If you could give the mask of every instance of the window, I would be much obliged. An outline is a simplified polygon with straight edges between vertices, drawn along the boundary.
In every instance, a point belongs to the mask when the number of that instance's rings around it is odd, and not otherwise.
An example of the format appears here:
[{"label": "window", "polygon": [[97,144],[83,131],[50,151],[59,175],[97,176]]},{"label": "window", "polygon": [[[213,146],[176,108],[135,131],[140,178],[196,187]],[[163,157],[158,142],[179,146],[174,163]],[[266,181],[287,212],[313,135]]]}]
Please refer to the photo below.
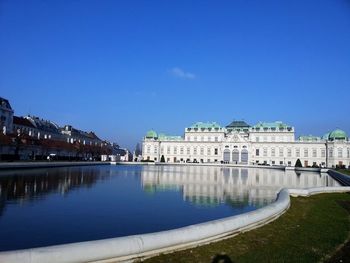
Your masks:
[{"label": "window", "polygon": [[151,146],[149,144],[147,147],[147,153],[150,154],[151,152]]},{"label": "window", "polygon": [[167,146],[167,154],[170,154],[170,146]]},{"label": "window", "polygon": [[197,136],[194,136],[194,141],[197,141]]},{"label": "window", "polygon": [[321,152],[321,157],[325,157],[326,156],[326,152],[325,149],[322,149]]},{"label": "window", "polygon": [[271,156],[274,157],[275,157],[275,148],[271,148]]},{"label": "window", "polygon": [[257,135],[256,140],[256,142],[259,142],[259,137]]},{"label": "window", "polygon": [[329,157],[333,157],[333,148],[330,148],[329,151]]},{"label": "window", "polygon": [[216,135],[215,140],[215,142],[218,142],[218,137]]},{"label": "window", "polygon": [[183,155],[184,151],[184,149],[181,145],[180,150],[180,154]]},{"label": "window", "polygon": [[292,151],[289,147],[287,150],[287,156],[290,157],[292,156]]},{"label": "window", "polygon": [[275,165],[275,161],[272,161],[272,165]]},{"label": "window", "polygon": [[267,140],[267,136],[264,136],[263,139],[264,142],[268,141]]},{"label": "window", "polygon": [[275,142],[275,136],[271,136],[271,141],[274,142]]},{"label": "window", "polygon": [[317,157],[317,149],[313,149],[312,151],[312,155],[313,157]]},{"label": "window", "polygon": [[211,155],[211,148],[207,148],[207,155]]},{"label": "window", "polygon": [[156,145],[154,148],[154,154],[157,154],[157,151],[158,149]]},{"label": "window", "polygon": [[283,148],[279,148],[279,156],[282,157],[283,157],[284,152]]},{"label": "window", "polygon": [[308,157],[308,149],[304,149],[304,157]]},{"label": "window", "polygon": [[204,155],[204,148],[202,146],[200,149],[200,154],[203,155]]},{"label": "window", "polygon": [[338,148],[338,157],[342,158],[343,156],[343,152],[342,148]]},{"label": "window", "polygon": [[296,150],[296,157],[300,157],[300,149],[298,147]]},{"label": "window", "polygon": [[256,156],[259,156],[259,149],[256,149]]},{"label": "window", "polygon": [[218,155],[218,148],[215,148],[214,150],[214,154],[217,155]]},{"label": "window", "polygon": [[267,148],[263,148],[263,156],[266,157],[267,155]]},{"label": "window", "polygon": [[174,150],[174,154],[177,154],[177,147],[175,145]]},{"label": "window", "polygon": [[187,147],[187,155],[190,155],[190,147]]},{"label": "window", "polygon": [[196,155],[197,155],[197,147],[194,147],[193,150],[193,154]]}]

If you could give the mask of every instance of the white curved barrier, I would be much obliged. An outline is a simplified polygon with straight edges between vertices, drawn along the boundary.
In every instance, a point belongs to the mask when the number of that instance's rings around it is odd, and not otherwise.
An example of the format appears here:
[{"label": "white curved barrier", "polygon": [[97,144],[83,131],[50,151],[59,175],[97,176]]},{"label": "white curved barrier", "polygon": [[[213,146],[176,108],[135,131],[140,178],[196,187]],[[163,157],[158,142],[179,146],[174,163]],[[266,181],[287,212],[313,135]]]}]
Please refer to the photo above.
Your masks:
[{"label": "white curved barrier", "polygon": [[283,189],[279,192],[275,202],[262,208],[246,213],[226,218],[166,231],[123,237],[76,243],[45,247],[12,251],[4,252],[0,252],[0,262],[12,263],[24,263],[87,262],[111,259],[114,261],[122,261],[156,254],[162,252],[175,250],[209,242],[230,235],[252,229],[269,222],[275,219],[285,212],[290,206],[290,195],[295,196],[308,196],[321,193],[350,192],[350,187],[318,187],[320,188],[298,189]]}]

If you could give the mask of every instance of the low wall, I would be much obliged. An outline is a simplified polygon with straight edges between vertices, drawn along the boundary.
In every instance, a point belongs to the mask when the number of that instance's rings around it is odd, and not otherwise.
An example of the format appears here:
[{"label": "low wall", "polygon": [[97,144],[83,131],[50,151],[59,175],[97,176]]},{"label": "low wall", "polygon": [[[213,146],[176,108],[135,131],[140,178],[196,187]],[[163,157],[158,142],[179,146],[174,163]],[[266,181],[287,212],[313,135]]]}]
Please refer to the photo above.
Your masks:
[{"label": "low wall", "polygon": [[331,177],[338,181],[341,185],[346,186],[350,186],[350,176],[346,175],[334,170],[329,170],[328,173]]},{"label": "low wall", "polygon": [[18,169],[39,168],[47,168],[60,167],[77,166],[81,166],[100,165],[110,165],[110,162],[91,161],[83,161],[79,162],[75,161],[71,162],[61,161],[60,162],[54,161],[49,161],[45,162],[12,162],[0,163],[0,170],[5,169]]},{"label": "low wall", "polygon": [[155,255],[162,252],[168,252],[210,242],[216,240],[245,231],[250,230],[267,223],[277,218],[289,208],[290,204],[290,195],[295,196],[308,196],[320,193],[349,192],[350,187],[319,187],[321,188],[299,189],[282,189],[278,194],[276,201],[268,206],[246,213],[226,218],[166,231],[116,238],[68,244],[46,247],[4,252],[0,252],[0,262],[15,263],[32,263],[36,262],[41,263],[52,262],[82,262],[101,261],[105,262],[112,261],[122,261]]}]

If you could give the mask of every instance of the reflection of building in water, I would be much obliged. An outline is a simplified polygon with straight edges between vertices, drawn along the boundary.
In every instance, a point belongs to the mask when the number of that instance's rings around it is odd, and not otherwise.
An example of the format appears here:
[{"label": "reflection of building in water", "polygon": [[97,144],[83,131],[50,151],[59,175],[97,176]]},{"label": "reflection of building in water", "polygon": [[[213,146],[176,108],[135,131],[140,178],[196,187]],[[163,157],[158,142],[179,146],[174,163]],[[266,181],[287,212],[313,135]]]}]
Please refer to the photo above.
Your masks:
[{"label": "reflection of building in water", "polygon": [[110,174],[102,173],[99,168],[89,167],[79,168],[40,169],[36,170],[19,170],[0,172],[0,216],[7,202],[14,200],[18,200],[22,201],[29,200],[53,193],[60,193],[63,195],[70,191],[79,187],[90,187],[97,182],[97,180],[105,178]]},{"label": "reflection of building in water", "polygon": [[147,166],[141,171],[143,185],[144,189],[175,189],[182,190],[184,199],[188,200],[195,203],[210,205],[226,202],[236,206],[243,203],[258,206],[262,206],[275,200],[277,192],[282,188],[302,188],[326,186],[339,186],[337,182],[326,174],[307,172],[284,171],[275,169],[249,168],[216,167],[198,166]]}]

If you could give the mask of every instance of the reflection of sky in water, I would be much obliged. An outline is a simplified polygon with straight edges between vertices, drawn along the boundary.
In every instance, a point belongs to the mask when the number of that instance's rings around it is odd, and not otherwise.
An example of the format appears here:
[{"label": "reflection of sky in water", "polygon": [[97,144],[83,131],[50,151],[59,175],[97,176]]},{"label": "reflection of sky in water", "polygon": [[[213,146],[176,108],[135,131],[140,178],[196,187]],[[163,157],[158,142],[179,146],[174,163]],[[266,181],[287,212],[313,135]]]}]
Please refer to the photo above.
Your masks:
[{"label": "reflection of sky in water", "polygon": [[319,186],[334,186],[338,184],[326,174],[310,173],[301,172],[298,176],[295,172],[265,169],[250,169],[195,166],[90,166],[80,167],[0,171],[0,250],[17,249],[122,236],[165,230],[225,217],[250,211],[272,202],[280,189],[284,187],[301,188]]}]

